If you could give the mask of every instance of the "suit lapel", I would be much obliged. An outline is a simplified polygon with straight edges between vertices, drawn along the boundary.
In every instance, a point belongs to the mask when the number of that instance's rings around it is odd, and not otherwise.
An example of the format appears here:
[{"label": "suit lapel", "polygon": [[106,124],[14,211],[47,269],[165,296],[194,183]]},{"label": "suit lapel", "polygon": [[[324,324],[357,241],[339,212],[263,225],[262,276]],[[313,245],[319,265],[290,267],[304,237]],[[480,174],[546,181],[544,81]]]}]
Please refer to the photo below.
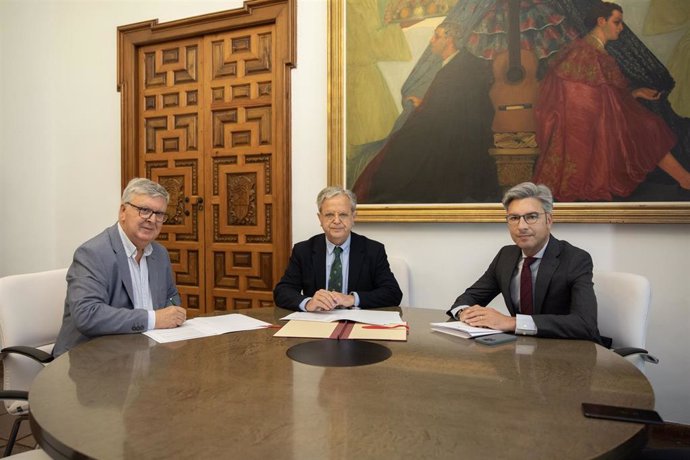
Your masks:
[{"label": "suit lapel", "polygon": [[514,315],[517,311],[517,307],[513,303],[511,294],[511,282],[516,269],[521,257],[521,251],[519,247],[513,246],[505,264],[500,269],[501,271],[499,275],[501,293],[508,293],[508,296],[504,295],[504,300],[511,314]]},{"label": "suit lapel", "polygon": [[314,275],[314,285],[316,290],[326,288],[326,276],[325,272],[326,262],[326,246],[325,235],[321,235],[315,239],[312,249],[312,264]]},{"label": "suit lapel", "polygon": [[110,243],[116,255],[117,267],[118,271],[126,292],[130,300],[130,305],[134,305],[134,299],[132,281],[127,258],[117,226],[118,224],[113,225],[109,230]]},{"label": "suit lapel", "polygon": [[550,235],[550,238],[546,250],[539,266],[535,288],[535,300],[534,311],[536,315],[541,313],[547,289],[555,272],[559,265],[560,261],[559,257],[561,249],[560,245],[560,241]]},{"label": "suit lapel", "polygon": [[357,290],[353,287],[359,285],[358,281],[363,263],[364,263],[365,251],[364,238],[354,233],[351,233],[350,252],[348,266],[348,280],[347,293]]}]

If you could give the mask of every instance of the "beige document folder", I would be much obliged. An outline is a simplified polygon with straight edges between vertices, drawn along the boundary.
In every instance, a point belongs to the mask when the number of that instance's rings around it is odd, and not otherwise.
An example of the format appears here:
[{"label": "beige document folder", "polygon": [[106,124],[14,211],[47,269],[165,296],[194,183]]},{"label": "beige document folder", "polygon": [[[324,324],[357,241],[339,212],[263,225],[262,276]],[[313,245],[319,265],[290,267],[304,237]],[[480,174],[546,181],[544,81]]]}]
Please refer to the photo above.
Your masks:
[{"label": "beige document folder", "polygon": [[406,341],[408,328],[406,323],[395,325],[371,325],[346,321],[328,323],[312,321],[292,320],[283,326],[273,337],[321,338],[342,339],[384,340],[399,341]]},{"label": "beige document folder", "polygon": [[288,321],[283,327],[274,334],[274,337],[290,337],[313,338],[328,338],[338,326],[339,322],[331,322],[301,321]]}]

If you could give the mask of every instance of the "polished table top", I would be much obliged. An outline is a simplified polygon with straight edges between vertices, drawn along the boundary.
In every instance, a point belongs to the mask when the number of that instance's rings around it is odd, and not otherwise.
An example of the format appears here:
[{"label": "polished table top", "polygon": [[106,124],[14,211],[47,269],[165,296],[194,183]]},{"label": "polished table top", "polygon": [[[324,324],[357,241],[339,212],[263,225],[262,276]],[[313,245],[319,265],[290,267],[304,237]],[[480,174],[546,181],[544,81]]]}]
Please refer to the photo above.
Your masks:
[{"label": "polished table top", "polygon": [[[655,399],[649,382],[633,364],[592,342],[521,337],[513,343],[492,347],[431,331],[428,323],[444,320],[444,311],[403,308],[403,318],[411,324],[408,342],[382,342],[393,351],[390,359],[368,366],[323,368],[292,361],[286,355],[287,348],[306,339],[273,338],[276,329],[264,329],[160,345],[143,335],[108,336],[92,340],[59,357],[38,375],[30,391],[31,425],[38,442],[52,455],[100,458],[200,458],[221,457],[271,459],[495,458],[564,459],[622,456],[645,441],[644,425],[584,418],[581,412],[581,402],[653,408]],[[275,324],[288,311],[269,308],[241,312]]]}]

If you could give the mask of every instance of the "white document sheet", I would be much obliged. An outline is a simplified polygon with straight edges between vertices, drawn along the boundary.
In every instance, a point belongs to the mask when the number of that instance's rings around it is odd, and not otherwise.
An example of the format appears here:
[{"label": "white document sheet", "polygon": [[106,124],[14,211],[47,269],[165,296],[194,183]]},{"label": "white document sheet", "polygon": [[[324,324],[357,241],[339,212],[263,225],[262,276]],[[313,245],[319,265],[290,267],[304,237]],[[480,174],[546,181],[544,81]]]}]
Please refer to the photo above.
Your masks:
[{"label": "white document sheet", "polygon": [[271,324],[242,314],[228,314],[224,315],[205,317],[197,317],[186,322],[192,322],[195,327],[212,331],[216,334],[220,334],[257,329],[269,326]]},{"label": "white document sheet", "polygon": [[308,321],[329,322],[347,320],[366,324],[381,325],[399,324],[403,323],[402,319],[399,312],[391,311],[363,310],[355,309],[351,310],[345,309],[338,309],[334,310],[321,312],[295,312],[280,319],[283,320],[301,320]]},{"label": "white document sheet", "polygon": [[270,326],[270,323],[258,320],[242,314],[230,314],[210,317],[199,317],[188,320],[179,327],[170,329],[156,329],[144,332],[145,335],[160,343],[165,343],[198,338],[227,333],[258,329]]}]

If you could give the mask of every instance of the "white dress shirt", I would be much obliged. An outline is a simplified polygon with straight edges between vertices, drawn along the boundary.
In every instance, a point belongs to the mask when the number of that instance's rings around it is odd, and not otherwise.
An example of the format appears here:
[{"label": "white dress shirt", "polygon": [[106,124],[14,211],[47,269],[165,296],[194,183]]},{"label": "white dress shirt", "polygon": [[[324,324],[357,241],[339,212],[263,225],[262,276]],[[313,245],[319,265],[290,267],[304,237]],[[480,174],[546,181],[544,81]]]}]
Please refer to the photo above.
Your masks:
[{"label": "white dress shirt", "polygon": [[154,251],[150,243],[144,249],[143,255],[139,262],[136,261],[137,248],[129,239],[119,223],[118,224],[118,231],[126,253],[129,267],[133,290],[134,301],[134,308],[143,309],[148,310],[148,319],[147,330],[151,330],[155,328],[155,314],[153,307],[148,272],[147,257]]}]

